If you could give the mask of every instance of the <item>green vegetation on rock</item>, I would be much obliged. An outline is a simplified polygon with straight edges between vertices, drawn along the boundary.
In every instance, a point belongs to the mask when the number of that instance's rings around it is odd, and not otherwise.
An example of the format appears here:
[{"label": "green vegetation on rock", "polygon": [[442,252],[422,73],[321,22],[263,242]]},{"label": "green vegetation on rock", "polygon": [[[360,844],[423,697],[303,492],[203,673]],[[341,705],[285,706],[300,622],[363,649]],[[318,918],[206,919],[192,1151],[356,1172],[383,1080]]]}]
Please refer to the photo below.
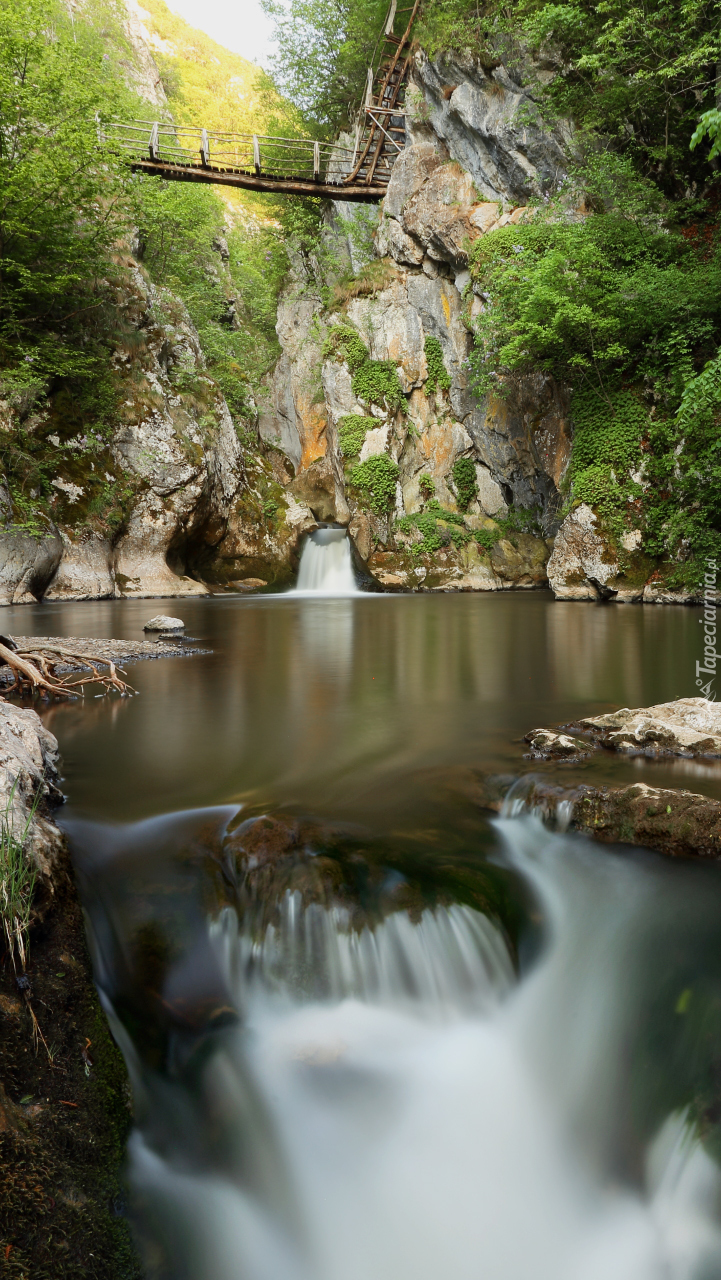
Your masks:
[{"label": "green vegetation on rock", "polygon": [[322,352],[324,359],[333,358],[346,362],[352,374],[352,390],[359,399],[389,411],[406,410],[407,404],[395,365],[390,361],[379,361],[370,359],[368,350],[357,331],[349,325],[339,325],[331,328],[326,335]]},{"label": "green vegetation on rock", "polygon": [[428,374],[425,386],[426,394],[431,395],[439,388],[446,391],[450,389],[451,379],[444,364],[442,348],[438,339],[431,336],[426,336],[424,345]]},{"label": "green vegetation on rock", "polygon": [[399,473],[398,465],[386,454],[377,454],[354,466],[348,476],[349,482],[361,492],[365,504],[374,512],[380,515],[387,514],[395,506],[396,489]]},{"label": "green vegetation on rock", "polygon": [[475,466],[471,458],[463,457],[455,461],[452,470],[452,477],[458,504],[461,510],[466,510],[476,496],[478,489]]},{"label": "green vegetation on rock", "polygon": [[457,513],[444,510],[437,499],[431,499],[423,511],[400,517],[396,522],[395,529],[408,536],[417,531],[421,534],[420,540],[416,539],[411,545],[411,553],[415,556],[431,556],[437,551],[452,544],[457,550],[471,541],[472,534],[465,526],[464,518]]},{"label": "green vegetation on rock", "polygon": [[349,458],[359,455],[361,451],[367,432],[378,426],[378,422],[373,418],[355,414],[345,416],[340,419],[338,425],[339,442],[343,456]]}]

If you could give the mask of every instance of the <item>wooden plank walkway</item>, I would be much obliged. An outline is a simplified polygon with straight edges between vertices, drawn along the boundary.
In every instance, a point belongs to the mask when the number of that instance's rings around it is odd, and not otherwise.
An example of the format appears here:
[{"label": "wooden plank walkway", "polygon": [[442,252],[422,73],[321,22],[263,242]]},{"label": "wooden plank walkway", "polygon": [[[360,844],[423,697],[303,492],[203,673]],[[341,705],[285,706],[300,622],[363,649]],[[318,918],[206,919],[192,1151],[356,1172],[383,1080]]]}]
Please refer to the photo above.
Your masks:
[{"label": "wooden plank walkway", "polygon": [[307,139],[291,139],[269,136],[222,133],[157,121],[135,120],[105,126],[105,139],[129,158],[133,170],[154,174],[172,181],[186,181],[234,186],[251,190],[322,196],[353,201],[378,201],[383,197],[388,181],[346,181],[353,161],[353,151],[336,143],[328,143]]},{"label": "wooden plank walkway", "polygon": [[[405,145],[405,87],[412,57],[412,28],[421,0],[404,9],[397,10],[398,0],[391,0],[388,14],[369,67],[365,99],[358,113],[354,147],[308,139],[298,139],[214,131],[153,120],[116,121],[104,127],[104,140],[128,157],[132,169],[176,181],[217,184],[259,191],[316,196],[353,202],[378,202],[385,194],[395,160]],[[394,35],[396,25],[407,17],[402,35]]]}]

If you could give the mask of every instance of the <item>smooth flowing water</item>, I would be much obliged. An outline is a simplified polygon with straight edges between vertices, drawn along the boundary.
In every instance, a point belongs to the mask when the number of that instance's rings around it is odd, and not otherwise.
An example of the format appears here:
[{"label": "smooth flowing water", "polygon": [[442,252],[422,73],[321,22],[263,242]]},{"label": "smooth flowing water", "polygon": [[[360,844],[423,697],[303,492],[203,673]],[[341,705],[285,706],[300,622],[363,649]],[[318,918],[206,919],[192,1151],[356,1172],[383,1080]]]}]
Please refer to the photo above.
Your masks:
[{"label": "smooth flowing water", "polygon": [[341,596],[356,594],[357,588],[352,566],[350,543],[344,528],[321,528],[308,536],[304,542],[295,593],[307,593]]},{"label": "smooth flowing water", "polygon": [[[48,710],[44,718],[61,742],[69,801],[62,817],[72,840],[99,988],[133,1078],[137,1120],[129,1151],[132,1215],[152,1276],[178,1280],[432,1280],[441,1275],[499,1280],[714,1280],[721,1275],[721,872],[717,866],[675,862],[648,851],[609,848],[546,830],[530,815],[489,818],[475,800],[480,772],[525,773],[523,732],[620,705],[641,705],[694,693],[698,611],[555,603],[545,592],[482,596],[229,597],[173,603],[206,653],[133,666],[139,698]],[[0,611],[0,631],[137,637],[153,602],[101,602]],[[569,782],[643,779],[721,794],[719,766],[600,757],[584,768],[554,770]]]}]

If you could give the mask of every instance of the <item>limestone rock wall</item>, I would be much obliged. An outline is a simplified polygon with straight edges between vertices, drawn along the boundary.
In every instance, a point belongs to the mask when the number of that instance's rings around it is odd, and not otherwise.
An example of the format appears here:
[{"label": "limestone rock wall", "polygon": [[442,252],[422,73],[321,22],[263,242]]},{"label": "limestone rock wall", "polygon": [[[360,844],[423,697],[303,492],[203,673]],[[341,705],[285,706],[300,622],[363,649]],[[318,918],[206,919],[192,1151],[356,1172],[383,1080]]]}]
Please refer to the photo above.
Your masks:
[{"label": "limestone rock wall", "polygon": [[[517,382],[505,396],[476,397],[471,384],[472,324],[484,302],[471,290],[467,246],[479,236],[531,216],[524,202],[558,180],[564,160],[563,139],[528,122],[529,96],[501,69],[490,74],[461,60],[432,64],[420,54],[409,99],[408,142],[395,165],[375,236],[376,262],[359,270],[350,288],[337,287],[335,307],[325,312],[303,278],[295,277],[280,308],[277,330],[284,351],[270,382],[268,403],[261,416],[261,435],[289,458],[297,473],[291,487],[317,520],[347,524],[360,560],[385,589],[489,590],[547,585],[546,565],[558,523],[559,487],[569,461],[572,437],[567,392],[541,373]],[[456,545],[452,539],[431,554],[419,554],[420,532],[400,533],[397,521],[425,510],[430,476],[435,500],[448,512],[459,513],[453,464],[470,458],[476,475],[476,496],[464,513],[466,530],[492,532],[492,538]],[[371,361],[387,362],[396,370],[407,404],[400,412],[368,401],[354,391],[353,371],[343,359],[322,357],[325,336],[337,325],[348,325],[361,337]],[[379,514],[352,482],[353,465],[384,453],[399,467],[395,506]],[[343,419],[353,415],[373,420],[357,457],[344,457],[341,441]],[[429,385],[427,339],[439,343],[448,387]],[[497,525],[519,511],[535,513],[526,530]],[[339,260],[348,253],[339,230]]]},{"label": "limestone rock wall", "polygon": [[[309,511],[285,492],[294,469],[276,465],[252,445],[252,426],[248,424],[244,448],[220,389],[208,373],[197,332],[178,297],[154,287],[133,257],[127,254],[118,262],[118,343],[113,360],[121,404],[105,435],[64,430],[53,405],[25,421],[51,451],[54,475],[48,516],[30,525],[13,507],[8,491],[0,484],[0,604],[121,597],[179,597],[203,594],[253,577],[258,585],[292,578],[303,531],[316,525]],[[23,405],[0,405],[0,430],[12,431]]]}]

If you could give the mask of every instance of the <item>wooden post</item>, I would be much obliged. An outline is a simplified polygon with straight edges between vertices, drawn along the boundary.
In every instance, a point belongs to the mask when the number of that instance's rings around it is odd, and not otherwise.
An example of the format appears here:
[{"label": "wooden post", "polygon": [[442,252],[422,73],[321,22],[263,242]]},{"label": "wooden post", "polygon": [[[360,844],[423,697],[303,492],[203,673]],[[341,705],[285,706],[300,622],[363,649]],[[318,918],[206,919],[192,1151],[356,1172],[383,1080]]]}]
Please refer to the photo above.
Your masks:
[{"label": "wooden post", "polygon": [[149,142],[149,156],[152,161],[158,161],[158,124],[156,121],[152,126]]},{"label": "wooden post", "polygon": [[392,0],[387,22],[385,28],[384,34],[388,36],[393,34],[393,28],[396,14],[397,4],[397,0]]},{"label": "wooden post", "polygon": [[318,180],[320,176],[320,145],[318,141],[315,141],[313,153],[314,179]]},{"label": "wooden post", "polygon": [[204,167],[209,167],[210,163],[210,157],[209,144],[207,131],[204,127],[201,132],[201,149],[200,147],[201,160]]},{"label": "wooden post", "polygon": [[373,82],[374,78],[372,65],[367,70],[367,81],[365,101],[365,106],[367,107],[371,105],[373,100]]},{"label": "wooden post", "polygon": [[259,176],[261,171],[260,158],[260,151],[258,137],[253,134],[253,156],[256,175]]}]

